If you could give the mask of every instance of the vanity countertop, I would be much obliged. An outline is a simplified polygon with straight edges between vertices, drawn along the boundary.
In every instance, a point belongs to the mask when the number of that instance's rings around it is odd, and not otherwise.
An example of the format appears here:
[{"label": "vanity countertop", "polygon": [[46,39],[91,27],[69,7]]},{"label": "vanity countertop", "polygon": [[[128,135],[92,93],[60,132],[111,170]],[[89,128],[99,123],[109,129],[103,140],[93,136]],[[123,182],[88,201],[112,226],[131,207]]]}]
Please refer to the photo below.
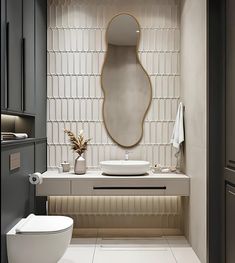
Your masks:
[{"label": "vanity countertop", "polygon": [[148,174],[141,176],[115,176],[103,175],[101,171],[87,171],[87,173],[83,175],[77,175],[72,172],[66,173],[58,173],[58,171],[49,170],[42,174],[43,179],[41,184],[36,185],[36,196],[84,196],[88,195],[97,196],[114,195],[139,196],[143,195],[176,196],[189,196],[190,190],[190,179],[186,174],[172,173],[161,173],[157,174],[150,172]]},{"label": "vanity countertop", "polygon": [[74,173],[73,171],[64,173],[60,173],[56,170],[48,170],[42,174],[44,179],[56,178],[61,179],[105,179],[109,178],[110,179],[114,178],[117,179],[117,178],[122,179],[143,179],[150,178],[154,179],[158,178],[165,179],[176,179],[176,178],[180,179],[185,178],[183,179],[188,179],[190,178],[186,175],[182,173],[154,173],[151,171],[147,172],[149,173],[145,175],[136,175],[138,176],[132,175],[125,176],[117,175],[106,175],[101,172],[103,171],[97,170],[89,170],[85,173],[87,174],[79,175]]}]

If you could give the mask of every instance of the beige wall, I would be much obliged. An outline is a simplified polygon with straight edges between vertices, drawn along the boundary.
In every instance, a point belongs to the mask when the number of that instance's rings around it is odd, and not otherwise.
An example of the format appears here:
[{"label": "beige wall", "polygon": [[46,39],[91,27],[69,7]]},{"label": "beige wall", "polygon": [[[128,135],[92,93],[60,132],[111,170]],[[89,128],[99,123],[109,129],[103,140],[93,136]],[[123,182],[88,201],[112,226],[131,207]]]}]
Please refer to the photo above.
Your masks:
[{"label": "beige wall", "polygon": [[206,156],[207,152],[206,143],[206,112],[207,108],[206,101],[207,88],[206,83],[206,0],[183,0],[181,3],[181,89],[182,99],[185,105],[185,132],[186,136],[185,151],[185,171],[191,178],[191,193],[187,204],[188,208],[188,213],[189,227],[186,232],[188,236],[190,243],[202,262],[206,263],[206,175]]},{"label": "beige wall", "polygon": [[[88,169],[99,169],[99,162],[106,159],[124,159],[124,149],[115,144],[109,137],[104,127],[102,115],[103,96],[100,84],[100,76],[106,50],[105,34],[108,23],[113,16],[121,12],[127,12],[135,16],[140,23],[141,31],[141,37],[139,49],[139,57],[144,67],[147,71],[151,79],[153,95],[150,109],[144,123],[144,131],[143,138],[138,146],[131,150],[130,159],[142,159],[150,161],[151,165],[158,163],[165,166],[176,164],[175,152],[170,144],[170,140],[180,96],[180,45],[179,0],[105,0],[101,1],[95,0],[48,0],[48,69],[47,106],[48,168],[55,168],[63,161],[68,160],[73,166],[75,157],[70,148],[68,138],[64,134],[64,128],[70,129],[77,134],[82,127],[86,136],[92,138],[86,156]],[[168,221],[174,225],[164,226],[167,221],[161,212],[151,215],[144,223],[142,215],[131,217],[132,227],[174,228],[179,228],[179,221],[181,209],[175,217],[175,210],[178,206],[170,203],[168,199],[156,199],[163,202],[163,207],[171,207],[171,212],[168,213]],[[128,217],[117,216],[117,220],[124,227],[128,227]],[[104,222],[111,222],[114,228],[115,221],[111,216]],[[143,202],[146,198],[140,198],[139,203]],[[94,221],[100,218],[93,216]],[[111,198],[106,198],[104,204]],[[130,204],[135,200],[130,198]],[[82,227],[91,227],[91,224]],[[152,204],[151,199],[147,204]],[[87,222],[92,222],[89,217]],[[82,218],[86,218],[83,214]]]},{"label": "beige wall", "polygon": [[48,148],[48,168],[55,168],[63,161],[68,160],[73,166],[75,157],[70,149],[68,138],[64,134],[64,128],[70,129],[77,134],[82,127],[86,136],[92,138],[86,156],[88,168],[97,169],[100,161],[111,159],[123,159],[125,151],[111,140],[104,127],[102,113],[103,96],[100,84],[100,76],[106,50],[105,34],[108,23],[114,15],[123,12],[127,12],[133,15],[138,19],[141,29],[141,37],[139,49],[139,57],[144,67],[147,71],[151,79],[153,95],[150,108],[145,120],[143,138],[138,146],[131,150],[130,158],[148,160],[152,165],[159,163],[164,166],[175,165],[176,161],[170,140],[180,96],[180,62],[179,0],[134,0],[106,0],[102,1],[92,0],[60,0],[48,0],[48,88],[47,103],[48,107],[47,126]]}]

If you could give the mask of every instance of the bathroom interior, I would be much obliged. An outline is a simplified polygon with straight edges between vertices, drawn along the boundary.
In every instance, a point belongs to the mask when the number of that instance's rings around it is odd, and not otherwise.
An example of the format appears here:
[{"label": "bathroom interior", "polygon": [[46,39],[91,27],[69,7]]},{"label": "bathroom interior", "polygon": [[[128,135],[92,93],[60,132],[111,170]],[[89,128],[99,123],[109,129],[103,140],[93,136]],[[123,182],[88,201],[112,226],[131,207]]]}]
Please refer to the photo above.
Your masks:
[{"label": "bathroom interior", "polygon": [[1,0],[1,263],[104,263],[108,262],[211,263],[235,263],[235,229],[233,223],[235,219],[235,108],[234,104],[235,62],[234,2],[230,0],[118,0]]}]

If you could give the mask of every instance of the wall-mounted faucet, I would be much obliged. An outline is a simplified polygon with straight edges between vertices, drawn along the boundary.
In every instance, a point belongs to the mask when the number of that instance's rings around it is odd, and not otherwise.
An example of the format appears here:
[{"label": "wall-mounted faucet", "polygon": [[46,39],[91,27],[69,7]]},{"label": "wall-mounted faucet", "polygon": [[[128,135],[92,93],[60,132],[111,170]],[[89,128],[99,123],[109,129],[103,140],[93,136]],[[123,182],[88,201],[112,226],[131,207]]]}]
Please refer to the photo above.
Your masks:
[{"label": "wall-mounted faucet", "polygon": [[129,160],[129,151],[126,150],[125,153],[125,159],[126,161]]}]

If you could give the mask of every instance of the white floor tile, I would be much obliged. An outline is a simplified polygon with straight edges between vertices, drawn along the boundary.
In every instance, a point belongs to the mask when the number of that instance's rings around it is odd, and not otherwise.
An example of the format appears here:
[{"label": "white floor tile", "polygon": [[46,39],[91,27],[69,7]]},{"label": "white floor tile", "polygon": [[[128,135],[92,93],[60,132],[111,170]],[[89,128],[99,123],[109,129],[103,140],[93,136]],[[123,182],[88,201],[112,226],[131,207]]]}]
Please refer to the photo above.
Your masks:
[{"label": "white floor tile", "polygon": [[184,236],[165,236],[167,237],[151,238],[79,238],[72,239],[71,243],[64,256],[58,263],[131,263],[201,263],[187,241]]},{"label": "white floor tile", "polygon": [[184,236],[165,236],[165,238],[170,247],[175,247],[173,246],[180,247],[190,247],[190,246],[187,240]]},{"label": "white floor tile", "polygon": [[109,262],[116,263],[144,263],[142,262],[151,263],[176,263],[176,262],[166,241],[165,238],[144,238],[139,239],[133,238],[113,239],[109,239],[103,238],[105,239],[98,239],[93,263],[111,263]]},{"label": "white floor tile", "polygon": [[62,258],[58,263],[92,263],[96,244],[96,238],[73,238],[69,247]]},{"label": "white floor tile", "polygon": [[176,262],[169,248],[165,250],[112,250],[104,250],[97,248],[99,249],[96,249],[95,255],[93,263],[111,263],[109,262],[116,263],[144,263],[142,262],[151,263],[176,263]]},{"label": "white floor tile", "polygon": [[158,237],[160,238],[98,238],[97,241],[97,246],[104,247],[102,248],[121,247],[130,247],[134,248],[136,247],[141,248],[141,247],[145,248],[147,247],[156,248],[169,247],[167,240],[163,237]]},{"label": "white floor tile", "polygon": [[192,248],[189,244],[185,237],[181,236],[176,236],[174,237],[166,237],[167,240],[173,254],[178,263],[189,263],[187,262],[194,263],[200,263],[200,261],[196,255]]}]

